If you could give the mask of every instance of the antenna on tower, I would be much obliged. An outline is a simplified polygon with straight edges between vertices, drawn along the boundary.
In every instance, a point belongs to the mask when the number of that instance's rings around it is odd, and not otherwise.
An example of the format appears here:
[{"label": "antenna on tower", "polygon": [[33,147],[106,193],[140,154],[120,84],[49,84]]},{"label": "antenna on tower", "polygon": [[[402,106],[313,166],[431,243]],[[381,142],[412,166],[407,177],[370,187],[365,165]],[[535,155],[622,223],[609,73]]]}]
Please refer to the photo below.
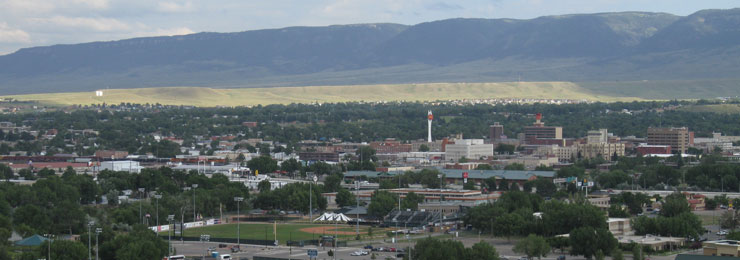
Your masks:
[{"label": "antenna on tower", "polygon": [[433,119],[433,115],[431,109],[430,111],[429,109],[427,118],[428,120],[428,143],[430,143],[432,142],[432,138],[431,127]]}]

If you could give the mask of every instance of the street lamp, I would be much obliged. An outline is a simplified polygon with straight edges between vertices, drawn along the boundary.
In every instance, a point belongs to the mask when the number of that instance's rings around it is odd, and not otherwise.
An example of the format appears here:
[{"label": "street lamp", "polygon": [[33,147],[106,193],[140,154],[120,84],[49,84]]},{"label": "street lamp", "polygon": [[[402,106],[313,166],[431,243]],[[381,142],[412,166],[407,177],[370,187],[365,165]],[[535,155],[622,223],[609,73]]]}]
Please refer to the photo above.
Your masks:
[{"label": "street lamp", "polygon": [[238,202],[237,203],[237,239],[238,245],[237,247],[241,252],[240,247],[240,206],[241,202],[245,199],[242,197],[234,197],[234,201]]},{"label": "street lamp", "polygon": [[101,232],[102,234],[102,228],[96,228],[95,232],[96,234],[96,260],[99,260],[99,242],[98,237]]},{"label": "street lamp", "polygon": [[91,260],[92,260],[91,247],[91,227],[95,225],[94,221],[90,221],[88,224],[88,259]]},{"label": "street lamp", "polygon": [[[168,256],[170,256],[172,251],[171,246],[171,226],[172,222],[174,219],[175,215],[168,215],[167,219],[168,221]],[[173,226],[172,228],[174,228]]]},{"label": "street lamp", "polygon": [[161,199],[163,195],[157,194],[153,196],[156,200],[156,220],[157,232],[159,232],[159,226],[158,204],[159,199]]},{"label": "street lamp", "polygon": [[198,184],[192,184],[193,199],[193,221],[196,221],[196,215],[195,198],[195,190],[198,186]]}]

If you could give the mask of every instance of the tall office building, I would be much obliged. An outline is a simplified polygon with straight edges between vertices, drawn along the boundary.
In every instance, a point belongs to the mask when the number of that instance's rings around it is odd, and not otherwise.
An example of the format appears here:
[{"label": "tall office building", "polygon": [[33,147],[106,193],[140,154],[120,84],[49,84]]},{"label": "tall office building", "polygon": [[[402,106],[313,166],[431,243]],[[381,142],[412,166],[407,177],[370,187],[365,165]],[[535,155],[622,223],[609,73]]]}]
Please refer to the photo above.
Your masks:
[{"label": "tall office building", "polygon": [[500,140],[504,134],[504,126],[499,124],[499,122],[495,122],[493,126],[492,124],[490,127],[490,134],[489,138],[490,138],[492,142],[496,140]]},{"label": "tall office building", "polygon": [[536,122],[532,126],[528,126],[524,128],[525,139],[528,144],[539,139],[562,139],[562,127],[558,126],[546,126],[542,121],[541,123],[542,114],[538,113],[536,116]]},{"label": "tall office building", "polygon": [[687,127],[649,127],[647,133],[647,141],[649,145],[666,145],[670,146],[673,153],[686,153],[689,146],[693,145],[694,133],[689,131]]}]

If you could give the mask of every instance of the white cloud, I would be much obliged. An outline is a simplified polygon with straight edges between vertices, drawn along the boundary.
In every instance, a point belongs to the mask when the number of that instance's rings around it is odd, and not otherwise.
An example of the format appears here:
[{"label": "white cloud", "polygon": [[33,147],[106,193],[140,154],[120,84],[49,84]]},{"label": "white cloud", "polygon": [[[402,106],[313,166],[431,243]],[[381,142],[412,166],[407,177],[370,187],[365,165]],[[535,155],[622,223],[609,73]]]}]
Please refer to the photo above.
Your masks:
[{"label": "white cloud", "polygon": [[56,16],[49,18],[35,18],[31,20],[41,26],[50,26],[55,28],[62,27],[77,29],[86,29],[99,32],[106,32],[126,30],[132,29],[129,25],[116,19],[110,18],[100,18],[78,17]]},{"label": "white cloud", "polygon": [[187,2],[180,3],[176,2],[171,2],[167,1],[169,2],[158,2],[158,7],[157,9],[162,12],[173,13],[189,12],[194,10],[194,8],[191,2],[187,1]]},{"label": "white cloud", "polygon": [[5,43],[31,43],[31,38],[29,34],[23,30],[11,28],[8,24],[4,22],[0,22],[0,42]]},{"label": "white cloud", "polygon": [[95,9],[107,9],[109,6],[109,1],[107,0],[71,0],[72,3],[85,5],[91,7]]}]

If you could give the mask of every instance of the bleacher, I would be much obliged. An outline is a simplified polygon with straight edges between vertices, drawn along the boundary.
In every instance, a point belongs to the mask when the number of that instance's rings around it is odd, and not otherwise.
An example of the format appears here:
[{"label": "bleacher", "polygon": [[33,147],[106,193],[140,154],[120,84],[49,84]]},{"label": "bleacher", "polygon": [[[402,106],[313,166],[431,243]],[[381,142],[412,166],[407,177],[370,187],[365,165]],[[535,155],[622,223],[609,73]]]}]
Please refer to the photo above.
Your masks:
[{"label": "bleacher", "polygon": [[441,214],[437,212],[411,211],[406,211],[392,210],[384,219],[384,224],[387,226],[419,227],[426,226],[432,223],[440,221],[442,218]]}]

